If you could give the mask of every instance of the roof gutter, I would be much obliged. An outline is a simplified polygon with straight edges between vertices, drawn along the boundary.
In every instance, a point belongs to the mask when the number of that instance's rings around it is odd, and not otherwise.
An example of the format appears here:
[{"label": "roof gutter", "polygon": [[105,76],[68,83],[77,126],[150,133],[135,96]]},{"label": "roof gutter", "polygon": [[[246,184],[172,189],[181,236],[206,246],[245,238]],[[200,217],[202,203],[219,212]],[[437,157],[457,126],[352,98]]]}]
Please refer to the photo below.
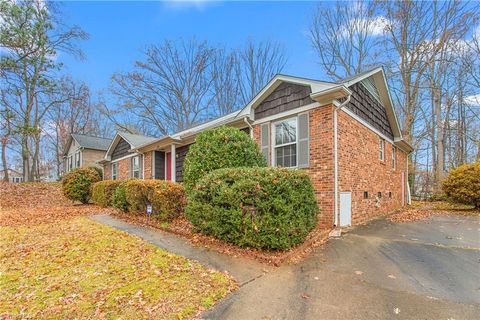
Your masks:
[{"label": "roof gutter", "polygon": [[339,222],[338,201],[339,190],[338,175],[339,177],[338,170],[338,127],[337,112],[349,103],[351,98],[351,92],[347,97],[345,101],[341,103],[336,100],[335,98],[334,103],[333,118],[334,124],[333,122],[334,128],[334,198],[334,226],[337,227]]}]

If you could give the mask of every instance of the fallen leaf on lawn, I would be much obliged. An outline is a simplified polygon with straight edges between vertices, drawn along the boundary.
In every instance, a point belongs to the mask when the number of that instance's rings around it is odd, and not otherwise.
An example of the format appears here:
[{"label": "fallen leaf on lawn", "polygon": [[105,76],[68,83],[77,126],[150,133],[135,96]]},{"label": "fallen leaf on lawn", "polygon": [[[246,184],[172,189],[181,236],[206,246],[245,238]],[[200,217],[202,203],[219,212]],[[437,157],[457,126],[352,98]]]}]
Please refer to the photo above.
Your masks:
[{"label": "fallen leaf on lawn", "polygon": [[307,294],[305,292],[302,296],[303,299],[308,299],[311,297]]},{"label": "fallen leaf on lawn", "polygon": [[355,271],[355,274],[360,275],[364,274],[363,273],[362,271]]},{"label": "fallen leaf on lawn", "polygon": [[388,278],[395,279],[396,279],[396,276],[395,276],[391,274],[390,275],[389,273]]},{"label": "fallen leaf on lawn", "polygon": [[315,280],[319,280],[319,277],[314,277]]},{"label": "fallen leaf on lawn", "polygon": [[394,310],[393,310],[395,314],[399,314],[400,313],[400,309],[398,308],[394,308]]}]

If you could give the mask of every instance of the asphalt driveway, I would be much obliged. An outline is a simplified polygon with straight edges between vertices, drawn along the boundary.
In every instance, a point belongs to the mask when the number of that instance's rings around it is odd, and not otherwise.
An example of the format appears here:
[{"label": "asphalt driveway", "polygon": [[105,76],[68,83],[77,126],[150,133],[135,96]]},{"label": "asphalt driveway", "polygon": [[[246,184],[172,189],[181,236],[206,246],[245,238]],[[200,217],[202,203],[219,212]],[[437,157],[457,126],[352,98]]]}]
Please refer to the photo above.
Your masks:
[{"label": "asphalt driveway", "polygon": [[203,316],[209,319],[478,319],[480,312],[480,219],[476,217],[450,216],[433,216],[430,220],[404,223],[391,223],[382,219],[352,230],[338,239],[331,240],[325,247],[317,249],[313,255],[298,265],[289,265],[278,268],[244,285],[236,292]]}]

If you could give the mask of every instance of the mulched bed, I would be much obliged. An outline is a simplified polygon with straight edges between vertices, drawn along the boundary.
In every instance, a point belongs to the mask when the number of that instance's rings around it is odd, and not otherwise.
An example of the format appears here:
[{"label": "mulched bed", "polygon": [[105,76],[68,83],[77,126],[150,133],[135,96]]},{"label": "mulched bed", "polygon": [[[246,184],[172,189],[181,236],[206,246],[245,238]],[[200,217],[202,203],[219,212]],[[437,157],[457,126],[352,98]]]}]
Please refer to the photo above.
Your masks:
[{"label": "mulched bed", "polygon": [[130,223],[153,228],[176,234],[187,239],[191,243],[197,246],[202,246],[226,254],[236,257],[240,256],[252,259],[271,265],[278,266],[285,262],[291,262],[296,263],[300,261],[310,253],[313,249],[325,243],[328,238],[329,230],[321,229],[315,229],[308,235],[306,240],[298,246],[286,251],[269,251],[250,248],[242,248],[232,245],[220,240],[194,232],[191,223],[183,217],[176,218],[170,223],[165,223],[143,215],[134,215],[117,211],[112,213],[112,215]]}]

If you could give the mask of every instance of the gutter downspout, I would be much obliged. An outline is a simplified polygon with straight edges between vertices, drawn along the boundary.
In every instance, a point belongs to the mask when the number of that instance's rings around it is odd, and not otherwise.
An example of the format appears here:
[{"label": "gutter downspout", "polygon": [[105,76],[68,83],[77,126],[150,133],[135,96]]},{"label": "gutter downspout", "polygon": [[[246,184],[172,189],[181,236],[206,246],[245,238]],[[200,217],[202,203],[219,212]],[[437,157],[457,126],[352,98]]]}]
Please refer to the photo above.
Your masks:
[{"label": "gutter downspout", "polygon": [[244,118],[244,122],[249,126],[250,130],[250,136],[253,140],[253,127],[250,123],[247,118]]},{"label": "gutter downspout", "polygon": [[338,186],[338,136],[337,111],[341,109],[350,102],[351,95],[348,95],[346,100],[342,103],[338,102],[338,100],[334,99],[334,110],[333,114],[334,120],[334,198],[334,226],[337,227],[338,225]]}]

